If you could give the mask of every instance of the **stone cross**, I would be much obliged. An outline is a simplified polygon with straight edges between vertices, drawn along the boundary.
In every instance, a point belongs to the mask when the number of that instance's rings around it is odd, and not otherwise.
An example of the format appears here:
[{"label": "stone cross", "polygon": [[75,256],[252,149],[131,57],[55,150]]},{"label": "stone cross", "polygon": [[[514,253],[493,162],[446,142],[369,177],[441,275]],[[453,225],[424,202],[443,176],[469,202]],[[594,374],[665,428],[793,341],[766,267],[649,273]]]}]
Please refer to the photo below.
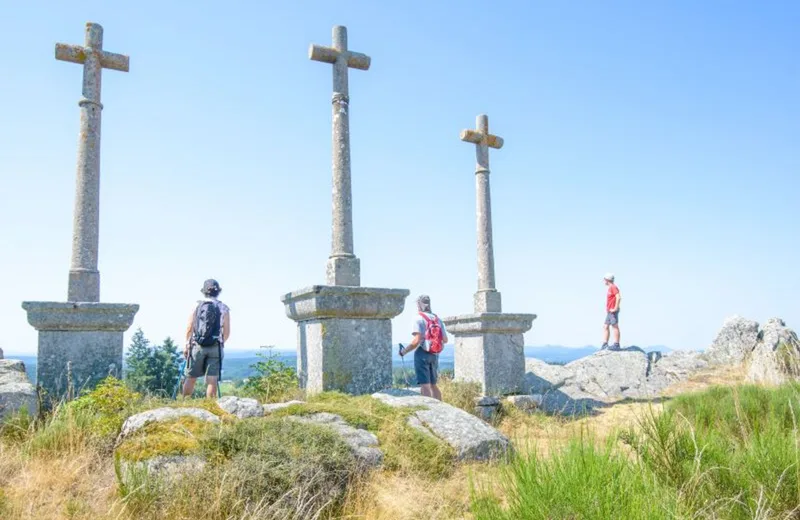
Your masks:
[{"label": "stone cross", "polygon": [[102,50],[103,30],[101,25],[89,22],[86,26],[84,46],[57,43],[55,49],[55,59],[84,65],[82,97],[78,104],[81,110],[77,165],[76,196],[75,200],[71,264],[69,277],[68,302],[100,302],[100,289],[98,263],[99,231],[99,196],[101,113],[103,106],[101,102],[101,72],[103,68],[129,72],[129,56],[111,53]]},{"label": "stone cross", "polygon": [[334,26],[332,33],[333,47],[325,47],[312,44],[309,49],[309,58],[313,60],[333,64],[333,88],[332,105],[333,119],[332,140],[333,197],[332,206],[332,249],[327,265],[327,284],[332,285],[360,286],[360,261],[354,254],[353,237],[351,176],[349,125],[348,108],[349,104],[348,67],[368,71],[371,61],[369,56],[348,50],[347,39],[347,29],[343,26]]},{"label": "stone cross", "polygon": [[488,122],[488,115],[482,114],[476,118],[476,130],[463,130],[460,135],[461,140],[476,145],[476,160],[477,229],[478,271],[478,290],[475,295],[474,304],[476,313],[501,312],[501,297],[495,286],[495,280],[491,212],[491,198],[489,178],[489,148],[500,149],[503,145],[503,139],[489,133]]}]

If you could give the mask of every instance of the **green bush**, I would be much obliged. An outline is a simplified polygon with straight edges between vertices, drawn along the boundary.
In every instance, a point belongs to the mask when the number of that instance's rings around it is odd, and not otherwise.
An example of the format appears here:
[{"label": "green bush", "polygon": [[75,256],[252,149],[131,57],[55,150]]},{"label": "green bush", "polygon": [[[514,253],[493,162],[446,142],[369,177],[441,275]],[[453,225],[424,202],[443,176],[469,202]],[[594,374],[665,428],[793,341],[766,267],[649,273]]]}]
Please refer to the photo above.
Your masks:
[{"label": "green bush", "polygon": [[255,398],[263,402],[281,402],[293,397],[298,391],[297,375],[295,369],[282,362],[271,351],[271,347],[265,347],[269,350],[269,354],[257,353],[262,360],[250,366],[255,370],[256,374],[248,379],[243,385],[241,395]]}]

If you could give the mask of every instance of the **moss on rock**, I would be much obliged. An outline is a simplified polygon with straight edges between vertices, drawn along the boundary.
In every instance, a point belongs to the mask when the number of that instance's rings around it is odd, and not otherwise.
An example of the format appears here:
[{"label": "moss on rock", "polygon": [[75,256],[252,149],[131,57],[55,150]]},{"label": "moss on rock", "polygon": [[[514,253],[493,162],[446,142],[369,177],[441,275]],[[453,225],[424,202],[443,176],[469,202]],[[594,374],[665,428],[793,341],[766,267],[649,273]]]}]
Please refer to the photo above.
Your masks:
[{"label": "moss on rock", "polygon": [[170,421],[149,423],[121,443],[116,449],[116,453],[121,459],[129,461],[140,461],[163,455],[183,455],[196,454],[200,452],[200,439],[215,425],[188,415]]}]

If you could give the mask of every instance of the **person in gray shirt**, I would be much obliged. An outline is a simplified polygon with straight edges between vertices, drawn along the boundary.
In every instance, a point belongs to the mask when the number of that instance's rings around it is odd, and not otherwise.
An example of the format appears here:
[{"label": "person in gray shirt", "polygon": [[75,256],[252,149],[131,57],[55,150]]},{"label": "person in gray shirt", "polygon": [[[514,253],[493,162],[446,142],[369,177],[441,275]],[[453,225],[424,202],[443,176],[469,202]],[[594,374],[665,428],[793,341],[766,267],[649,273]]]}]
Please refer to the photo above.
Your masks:
[{"label": "person in gray shirt", "polygon": [[414,363],[417,382],[420,386],[422,395],[442,400],[441,392],[437,386],[438,374],[438,353],[431,352],[431,342],[426,339],[426,330],[429,322],[438,324],[441,329],[441,345],[445,345],[448,339],[446,329],[440,318],[431,311],[430,296],[422,295],[417,299],[418,317],[414,321],[412,328],[413,339],[408,346],[399,350],[401,356],[415,350]]}]

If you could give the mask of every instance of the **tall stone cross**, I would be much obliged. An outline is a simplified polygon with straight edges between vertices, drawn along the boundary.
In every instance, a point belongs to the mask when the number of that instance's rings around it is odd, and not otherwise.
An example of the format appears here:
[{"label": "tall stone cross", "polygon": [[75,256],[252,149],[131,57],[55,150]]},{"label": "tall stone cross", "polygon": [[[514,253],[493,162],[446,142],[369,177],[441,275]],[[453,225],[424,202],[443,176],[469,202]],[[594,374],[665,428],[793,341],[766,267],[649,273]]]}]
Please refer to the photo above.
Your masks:
[{"label": "tall stone cross", "polygon": [[333,196],[332,207],[332,247],[326,271],[328,285],[360,286],[360,261],[354,254],[353,237],[351,176],[349,121],[348,108],[349,104],[348,67],[368,71],[371,61],[369,56],[348,50],[347,39],[347,29],[343,26],[334,26],[332,33],[332,47],[325,47],[313,44],[309,47],[309,56],[311,60],[333,64],[333,85],[332,108],[333,115],[332,141]]},{"label": "tall stone cross", "polygon": [[460,140],[476,144],[476,154],[477,162],[476,167],[477,227],[478,289],[474,298],[475,313],[501,312],[501,296],[495,285],[495,277],[492,232],[491,207],[491,198],[489,178],[489,148],[500,149],[503,145],[503,138],[489,133],[488,115],[482,114],[477,117],[475,130],[463,130],[460,135]]},{"label": "tall stone cross", "polygon": [[56,43],[55,56],[57,60],[83,64],[83,96],[79,102],[81,112],[78,148],[76,194],[75,200],[71,264],[69,277],[68,302],[100,302],[100,283],[98,267],[99,225],[100,146],[101,128],[101,72],[103,68],[129,72],[129,56],[103,51],[103,29],[101,25],[91,22],[86,24],[84,46]]}]

